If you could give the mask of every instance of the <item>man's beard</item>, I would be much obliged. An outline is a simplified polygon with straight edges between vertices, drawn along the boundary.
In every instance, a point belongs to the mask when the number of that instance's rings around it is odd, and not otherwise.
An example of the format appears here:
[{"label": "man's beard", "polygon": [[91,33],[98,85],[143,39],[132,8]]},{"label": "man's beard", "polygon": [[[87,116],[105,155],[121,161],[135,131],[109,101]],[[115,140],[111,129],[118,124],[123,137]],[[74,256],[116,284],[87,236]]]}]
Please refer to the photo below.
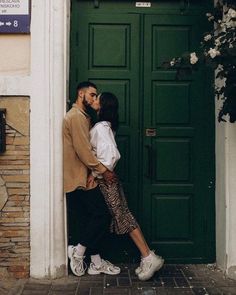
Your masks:
[{"label": "man's beard", "polygon": [[96,112],[86,100],[85,97],[85,95],[84,95],[82,103],[83,103],[86,113],[90,116],[92,123],[93,126],[97,121],[97,114]]}]

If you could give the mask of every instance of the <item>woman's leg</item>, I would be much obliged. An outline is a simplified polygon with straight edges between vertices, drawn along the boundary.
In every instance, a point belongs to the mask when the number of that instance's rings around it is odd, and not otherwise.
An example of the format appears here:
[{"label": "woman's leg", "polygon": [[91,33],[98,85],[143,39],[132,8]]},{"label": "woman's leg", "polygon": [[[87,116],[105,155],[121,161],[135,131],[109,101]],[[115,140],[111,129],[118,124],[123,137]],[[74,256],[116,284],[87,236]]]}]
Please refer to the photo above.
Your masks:
[{"label": "woman's leg", "polygon": [[140,228],[141,227],[137,227],[137,228],[130,232],[129,234],[131,238],[141,253],[142,257],[146,257],[150,254],[150,250],[148,246]]}]

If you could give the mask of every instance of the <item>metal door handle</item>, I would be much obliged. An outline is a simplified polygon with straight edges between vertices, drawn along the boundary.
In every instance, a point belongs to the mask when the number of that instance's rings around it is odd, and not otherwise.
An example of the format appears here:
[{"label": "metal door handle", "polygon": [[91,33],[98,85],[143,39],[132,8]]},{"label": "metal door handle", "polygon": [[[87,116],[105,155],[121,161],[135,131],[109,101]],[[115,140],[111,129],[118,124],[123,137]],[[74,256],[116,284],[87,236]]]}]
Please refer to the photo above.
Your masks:
[{"label": "metal door handle", "polygon": [[146,177],[151,178],[152,178],[152,169],[153,171],[152,166],[152,149],[151,145],[145,145],[145,147],[147,150],[148,160],[148,164]]}]

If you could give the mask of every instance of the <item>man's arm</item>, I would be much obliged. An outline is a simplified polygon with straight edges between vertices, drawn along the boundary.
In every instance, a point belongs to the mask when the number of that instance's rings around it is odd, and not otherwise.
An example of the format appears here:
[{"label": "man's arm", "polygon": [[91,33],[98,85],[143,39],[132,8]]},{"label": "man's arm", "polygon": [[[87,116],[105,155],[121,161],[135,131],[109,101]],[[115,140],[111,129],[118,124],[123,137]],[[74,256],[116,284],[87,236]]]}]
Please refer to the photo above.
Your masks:
[{"label": "man's arm", "polygon": [[93,154],[91,145],[89,141],[89,126],[87,120],[84,116],[83,114],[78,113],[71,118],[70,123],[70,128],[72,139],[72,143],[76,153],[79,158],[90,170],[94,170],[98,173],[103,174],[107,169],[106,167],[101,164]]}]

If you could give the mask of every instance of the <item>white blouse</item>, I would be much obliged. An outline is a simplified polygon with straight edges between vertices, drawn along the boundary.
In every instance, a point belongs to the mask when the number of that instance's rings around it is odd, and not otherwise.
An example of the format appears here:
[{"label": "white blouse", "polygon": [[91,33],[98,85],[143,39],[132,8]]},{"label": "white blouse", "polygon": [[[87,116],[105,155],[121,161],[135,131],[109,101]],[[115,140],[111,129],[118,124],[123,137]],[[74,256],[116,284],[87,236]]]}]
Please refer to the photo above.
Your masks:
[{"label": "white blouse", "polygon": [[[97,158],[108,170],[113,171],[117,163],[120,158],[120,154],[116,144],[113,131],[112,131],[110,122],[105,121],[101,121],[101,122],[96,123],[94,127],[90,130],[90,142],[94,153]],[[97,175],[94,171],[92,175],[101,179],[101,175]]]}]

